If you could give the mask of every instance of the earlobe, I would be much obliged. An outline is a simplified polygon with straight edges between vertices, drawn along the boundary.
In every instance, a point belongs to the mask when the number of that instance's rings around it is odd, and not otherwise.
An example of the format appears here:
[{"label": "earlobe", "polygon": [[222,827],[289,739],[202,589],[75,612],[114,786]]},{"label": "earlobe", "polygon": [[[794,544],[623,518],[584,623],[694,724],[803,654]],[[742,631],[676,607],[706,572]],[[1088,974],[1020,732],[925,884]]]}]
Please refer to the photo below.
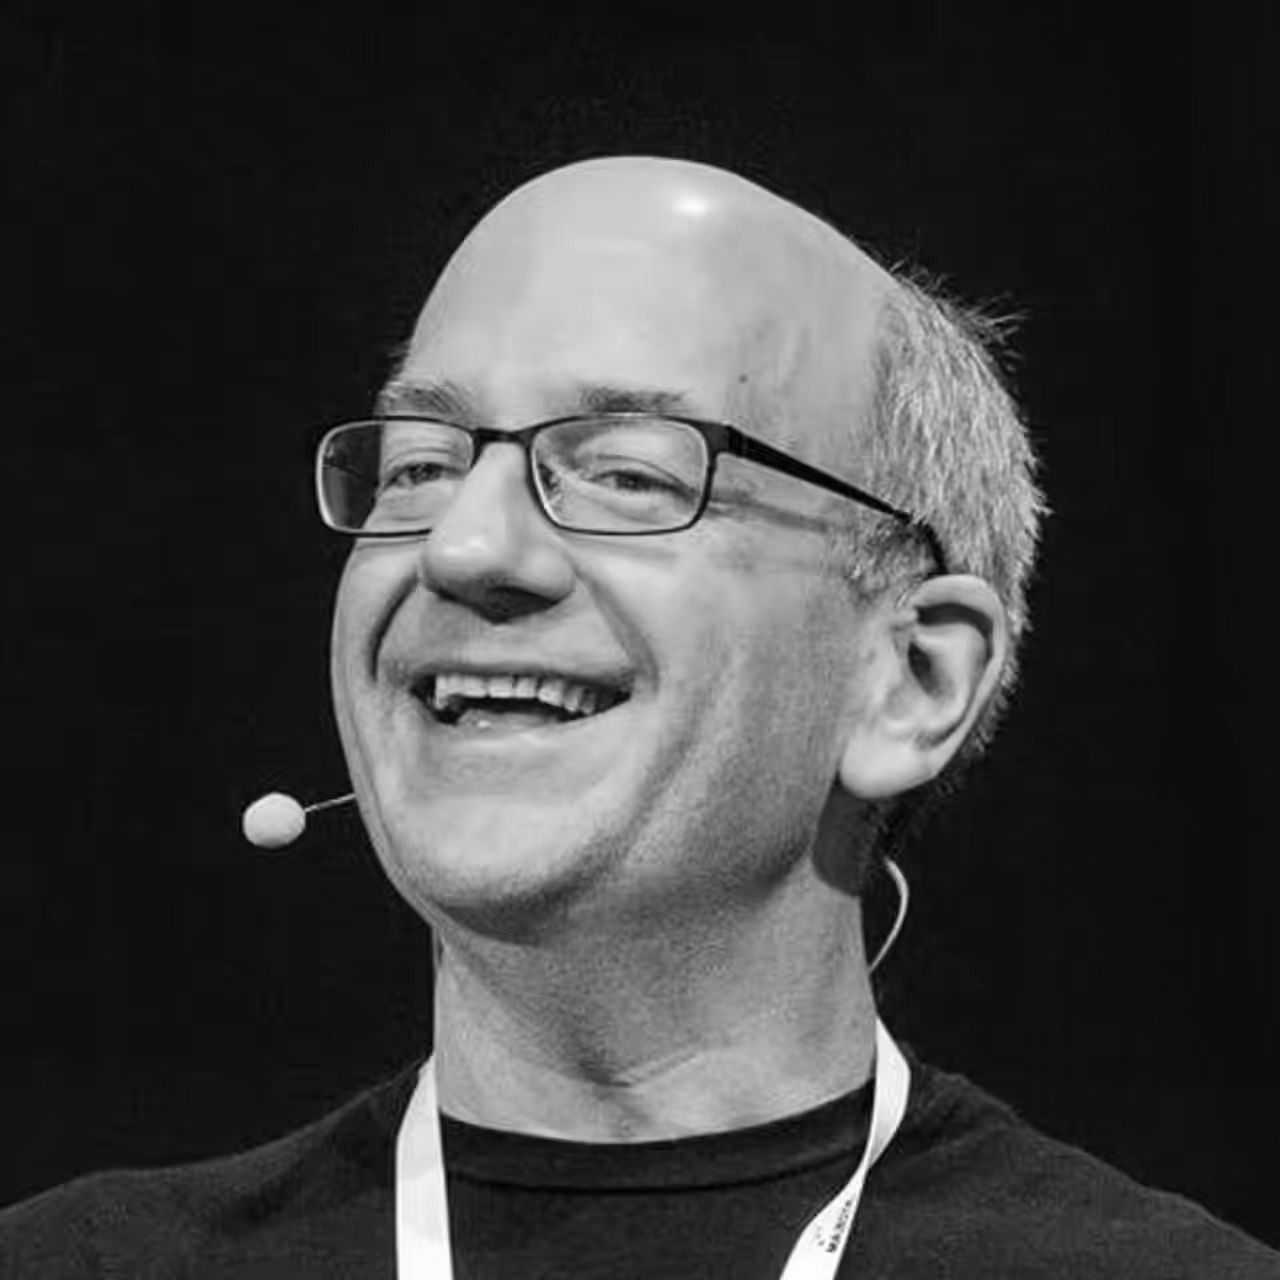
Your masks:
[{"label": "earlobe", "polygon": [[873,640],[874,651],[866,670],[869,682],[840,760],[839,780],[848,793],[866,800],[886,799],[913,789],[935,778],[955,755],[998,686],[1007,651],[1007,620],[998,596],[984,580],[966,575],[949,575],[928,580],[913,591],[900,607],[886,616]]}]

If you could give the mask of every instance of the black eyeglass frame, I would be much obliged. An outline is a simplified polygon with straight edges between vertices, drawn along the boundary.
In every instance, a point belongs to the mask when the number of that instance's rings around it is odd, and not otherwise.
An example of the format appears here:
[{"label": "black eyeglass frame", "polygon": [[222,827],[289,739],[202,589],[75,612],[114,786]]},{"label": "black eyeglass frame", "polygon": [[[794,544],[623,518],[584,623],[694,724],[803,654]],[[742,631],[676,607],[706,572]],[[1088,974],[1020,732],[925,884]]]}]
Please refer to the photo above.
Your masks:
[{"label": "black eyeglass frame", "polygon": [[[513,430],[470,426],[417,414],[390,414],[348,421],[327,429],[317,448],[315,477],[319,509],[325,525],[337,532],[362,538],[379,539],[414,537],[430,532],[432,526],[391,530],[354,529],[339,525],[330,518],[324,494],[325,451],[330,440],[338,433],[353,427],[412,422],[445,426],[465,433],[472,441],[472,468],[477,464],[484,449],[491,443],[518,444],[524,451],[528,485],[546,519],[555,527],[571,532],[602,536],[639,537],[681,532],[696,525],[709,504],[719,455],[725,454],[751,461],[833,492],[907,525],[925,541],[940,575],[949,572],[947,559],[935,530],[925,521],[828,472],[804,462],[725,423],[651,411],[567,415]],[[706,473],[699,502],[688,520],[678,525],[652,529],[628,530],[583,528],[561,522],[551,510],[534,468],[532,443],[540,433],[572,422],[663,420],[688,426],[701,434],[708,453]]]}]

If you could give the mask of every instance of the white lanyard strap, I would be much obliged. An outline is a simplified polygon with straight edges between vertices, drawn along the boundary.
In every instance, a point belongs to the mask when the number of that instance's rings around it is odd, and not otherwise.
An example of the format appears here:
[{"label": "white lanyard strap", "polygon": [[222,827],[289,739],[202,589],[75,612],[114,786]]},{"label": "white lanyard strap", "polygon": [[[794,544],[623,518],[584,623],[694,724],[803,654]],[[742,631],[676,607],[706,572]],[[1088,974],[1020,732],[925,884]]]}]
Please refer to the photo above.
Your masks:
[{"label": "white lanyard strap", "polygon": [[905,1114],[910,1084],[910,1068],[883,1023],[877,1020],[872,1112],[867,1142],[858,1165],[847,1183],[808,1223],[794,1246],[780,1280],[829,1280],[835,1275],[849,1237],[868,1173],[895,1136]]},{"label": "white lanyard strap", "polygon": [[[453,1280],[449,1223],[433,1059],[423,1065],[397,1139],[395,1200],[398,1280]],[[850,1180],[809,1222],[795,1244],[780,1280],[832,1280],[848,1240],[868,1173],[894,1137],[905,1113],[910,1084],[909,1067],[884,1025],[877,1020],[872,1112],[866,1148]]]},{"label": "white lanyard strap", "polygon": [[404,1116],[398,1136],[396,1154],[395,1189],[397,1272],[398,1280],[452,1280],[452,1258],[434,1065],[433,1057],[420,1069],[418,1082]]}]

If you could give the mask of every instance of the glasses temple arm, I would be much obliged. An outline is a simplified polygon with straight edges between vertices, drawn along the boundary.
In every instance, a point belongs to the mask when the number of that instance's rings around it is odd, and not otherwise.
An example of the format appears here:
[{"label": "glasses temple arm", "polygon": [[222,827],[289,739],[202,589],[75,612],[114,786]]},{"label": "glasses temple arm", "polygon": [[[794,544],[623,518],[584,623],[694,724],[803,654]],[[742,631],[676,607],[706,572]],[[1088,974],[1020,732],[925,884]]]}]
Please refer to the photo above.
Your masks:
[{"label": "glasses temple arm", "polygon": [[748,460],[757,461],[783,473],[819,486],[913,527],[924,540],[941,574],[948,573],[948,563],[939,538],[928,523],[831,474],[741,434],[735,442],[738,455]]}]

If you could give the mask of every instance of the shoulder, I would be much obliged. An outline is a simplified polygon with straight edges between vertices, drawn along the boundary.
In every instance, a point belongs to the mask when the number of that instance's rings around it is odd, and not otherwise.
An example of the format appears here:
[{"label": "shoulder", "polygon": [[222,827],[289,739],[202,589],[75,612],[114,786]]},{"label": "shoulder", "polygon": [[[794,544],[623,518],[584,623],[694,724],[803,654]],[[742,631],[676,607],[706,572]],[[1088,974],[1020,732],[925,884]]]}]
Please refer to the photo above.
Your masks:
[{"label": "shoulder", "polygon": [[910,1275],[950,1275],[959,1258],[988,1275],[1125,1277],[1130,1280],[1146,1277],[1212,1277],[1216,1280],[1280,1280],[1280,1256],[1185,1198],[1145,1187],[1085,1152],[1037,1132],[1008,1107],[961,1077],[914,1064],[913,1096],[904,1127],[881,1174],[875,1212],[878,1234],[910,1236],[913,1248],[901,1240],[902,1255],[949,1261],[931,1271],[926,1264]]},{"label": "shoulder", "polygon": [[132,1261],[181,1263],[219,1251],[227,1240],[262,1239],[283,1231],[307,1233],[309,1224],[336,1223],[355,1212],[366,1219],[381,1214],[391,1202],[395,1136],[417,1072],[412,1067],[301,1129],[249,1151],[195,1163],[155,1169],[116,1170],[84,1176],[0,1212],[0,1276],[67,1277],[128,1273]]}]

